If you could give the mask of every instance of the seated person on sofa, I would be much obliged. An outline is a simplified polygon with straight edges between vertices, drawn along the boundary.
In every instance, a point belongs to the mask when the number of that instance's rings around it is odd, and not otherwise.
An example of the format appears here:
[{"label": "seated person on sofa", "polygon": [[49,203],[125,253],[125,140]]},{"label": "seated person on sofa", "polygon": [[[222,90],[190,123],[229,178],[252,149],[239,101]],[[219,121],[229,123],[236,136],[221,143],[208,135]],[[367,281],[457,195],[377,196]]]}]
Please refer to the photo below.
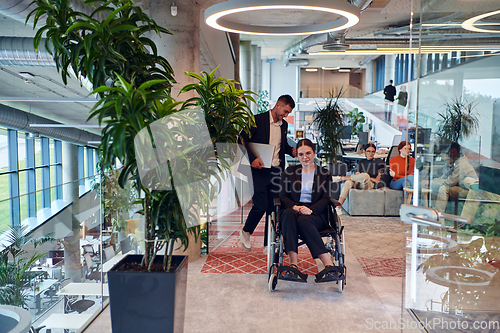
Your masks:
[{"label": "seated person on sofa", "polygon": [[351,188],[354,188],[364,190],[368,190],[385,186],[380,178],[385,169],[385,164],[382,160],[374,158],[376,148],[374,143],[371,142],[366,144],[365,152],[366,158],[365,160],[359,160],[357,166],[357,171],[355,175],[334,177],[335,181],[346,180],[345,184],[339,197],[339,203],[342,205],[345,201]]},{"label": "seated person on sofa", "polygon": [[319,232],[327,228],[329,199],[332,178],[328,170],[316,165],[314,161],[316,153],[314,144],[308,139],[301,139],[297,145],[297,153],[300,164],[288,167],[282,175],[280,198],[283,210],[280,217],[284,239],[285,251],[289,257],[289,263],[290,269],[284,272],[283,279],[295,281],[304,281],[301,277],[297,267],[298,259],[298,239],[299,235],[308,247],[313,258],[319,258],[326,267],[321,273],[325,274],[320,282],[329,281],[338,276],[336,272],[329,273],[329,268],[333,268],[333,263],[329,253],[324,244]]},{"label": "seated person on sofa", "polygon": [[413,186],[413,178],[415,162],[414,158],[410,156],[411,148],[410,144],[406,141],[402,141],[398,146],[399,155],[394,157],[390,159],[389,163],[390,169],[390,174],[393,178],[390,184],[390,188],[394,190],[402,190],[405,186],[405,181],[407,181],[409,186]]},{"label": "seated person on sofa", "polygon": [[[443,168],[443,173],[441,177],[432,180],[431,185],[433,190],[432,192],[437,194],[435,209],[441,212],[445,212],[447,203],[450,197],[456,199],[460,198],[464,199],[468,196],[471,185],[478,182],[478,177],[476,172],[465,156],[461,154],[461,148],[459,144],[453,141],[450,145],[448,153],[449,158],[446,162]],[[428,181],[423,181],[424,186],[428,185]]]}]

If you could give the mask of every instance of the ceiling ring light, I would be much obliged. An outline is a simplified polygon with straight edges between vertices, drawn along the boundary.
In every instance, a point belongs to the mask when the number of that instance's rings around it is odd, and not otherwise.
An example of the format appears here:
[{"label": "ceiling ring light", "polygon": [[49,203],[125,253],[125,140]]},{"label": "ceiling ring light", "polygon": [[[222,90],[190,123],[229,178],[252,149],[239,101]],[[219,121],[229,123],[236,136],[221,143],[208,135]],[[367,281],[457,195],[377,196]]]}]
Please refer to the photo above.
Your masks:
[{"label": "ceiling ring light", "polygon": [[462,23],[462,28],[470,31],[477,32],[481,32],[500,33],[500,31],[498,30],[491,30],[478,28],[474,26],[475,22],[476,22],[484,18],[492,16],[498,14],[500,14],[500,10],[496,11],[495,11],[479,15],[474,17],[467,20]]},{"label": "ceiling ring light", "polygon": [[[305,5],[303,0],[231,0],[211,6],[205,10],[205,20],[208,25],[216,29],[230,32],[246,34],[261,35],[293,35],[316,34],[345,29],[355,25],[359,22],[360,11],[358,7],[349,3],[336,0],[310,0]],[[284,27],[272,26],[253,25],[234,22],[224,18],[225,16],[237,13],[262,10],[300,10],[314,12],[325,12],[343,16],[330,22],[316,24],[296,26],[288,26]]]}]

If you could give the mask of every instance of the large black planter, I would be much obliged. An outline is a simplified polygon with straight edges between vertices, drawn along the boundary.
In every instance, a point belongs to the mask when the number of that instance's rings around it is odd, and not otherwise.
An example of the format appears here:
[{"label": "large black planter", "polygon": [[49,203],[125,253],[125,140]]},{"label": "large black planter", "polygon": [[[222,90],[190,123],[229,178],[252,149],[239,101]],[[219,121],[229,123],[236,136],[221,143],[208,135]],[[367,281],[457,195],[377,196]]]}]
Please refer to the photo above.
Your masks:
[{"label": "large black planter", "polygon": [[[117,333],[166,332],[183,332],[186,294],[188,256],[173,256],[172,263],[177,266],[176,272],[138,272],[117,270],[124,262],[141,262],[143,255],[127,255],[108,272],[108,283],[110,299],[110,308],[112,327],[112,332]],[[163,262],[163,256],[157,256],[156,261]]]}]

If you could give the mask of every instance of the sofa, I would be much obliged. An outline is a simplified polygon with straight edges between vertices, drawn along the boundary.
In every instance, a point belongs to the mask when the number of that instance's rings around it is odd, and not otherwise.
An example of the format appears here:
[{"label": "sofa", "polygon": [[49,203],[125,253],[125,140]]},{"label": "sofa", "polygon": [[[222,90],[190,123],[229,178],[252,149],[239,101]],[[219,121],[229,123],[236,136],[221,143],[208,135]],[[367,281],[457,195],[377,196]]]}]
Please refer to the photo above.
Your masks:
[{"label": "sofa", "polygon": [[399,216],[399,210],[404,201],[404,191],[394,190],[387,188],[383,188],[381,189],[366,190],[354,189],[350,189],[349,194],[342,207],[349,215],[354,216]]}]

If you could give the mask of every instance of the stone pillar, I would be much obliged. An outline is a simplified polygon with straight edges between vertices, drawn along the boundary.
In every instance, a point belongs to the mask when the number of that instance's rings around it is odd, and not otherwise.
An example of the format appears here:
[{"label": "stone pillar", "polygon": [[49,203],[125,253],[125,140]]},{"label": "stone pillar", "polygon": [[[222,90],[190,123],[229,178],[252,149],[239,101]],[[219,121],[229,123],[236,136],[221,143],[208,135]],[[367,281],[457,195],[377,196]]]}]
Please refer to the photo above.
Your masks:
[{"label": "stone pillar", "polygon": [[262,89],[263,84],[262,79],[262,74],[263,66],[261,56],[261,47],[258,47],[257,54],[257,92],[256,90],[257,93],[264,89]]},{"label": "stone pillar", "polygon": [[395,75],[395,56],[393,55],[386,55],[385,62],[385,81],[384,86],[388,84],[389,80],[393,80],[395,84],[396,80]]},{"label": "stone pillar", "polygon": [[81,282],[83,278],[80,249],[80,222],[75,216],[80,213],[79,202],[78,161],[78,146],[67,142],[63,141],[62,146],[63,187],[63,201],[72,202],[72,234],[64,238],[64,262],[65,278],[72,278],[74,282]]},{"label": "stone pillar", "polygon": [[[177,7],[177,16],[171,16],[171,1],[152,0],[149,6],[150,15],[159,25],[168,29],[173,35],[162,34],[161,37],[155,34],[150,36],[157,46],[158,53],[167,59],[174,71],[177,83],[172,89],[172,96],[179,100],[185,100],[195,96],[196,92],[184,93],[177,97],[178,93],[182,87],[188,84],[197,82],[197,80],[190,78],[184,74],[185,71],[199,73],[200,69],[200,14],[201,8],[199,4],[196,0],[176,0],[175,3]],[[194,261],[200,257],[200,243],[194,243],[194,236],[190,241],[188,249],[185,252],[189,257],[190,262]]]},{"label": "stone pillar", "polygon": [[[256,45],[251,45],[251,63],[250,67],[251,75],[251,89],[254,93],[258,94],[259,93],[258,88],[259,84],[258,83],[258,79],[259,75],[258,75],[260,59],[260,48]],[[251,105],[251,109],[254,114],[257,114],[257,105],[253,103]]]},{"label": "stone pillar", "polygon": [[422,77],[426,75],[427,73],[427,54],[421,54],[420,63],[420,77]]},{"label": "stone pillar", "polygon": [[241,85],[243,90],[251,90],[251,41],[241,41],[240,44],[240,65],[239,63],[240,71]]},{"label": "stone pillar", "polygon": [[[150,15],[159,25],[168,29],[173,35],[162,34],[160,37],[156,34],[151,34],[150,37],[155,43],[158,49],[158,53],[167,59],[174,71],[176,83],[172,89],[172,96],[176,98],[181,88],[187,84],[196,82],[195,80],[188,77],[184,74],[184,71],[200,73],[200,5],[194,0],[176,0],[175,3],[177,7],[177,16],[171,16],[171,1],[152,0],[149,6]],[[177,99],[184,100],[193,97],[195,93],[184,93]]]}]

